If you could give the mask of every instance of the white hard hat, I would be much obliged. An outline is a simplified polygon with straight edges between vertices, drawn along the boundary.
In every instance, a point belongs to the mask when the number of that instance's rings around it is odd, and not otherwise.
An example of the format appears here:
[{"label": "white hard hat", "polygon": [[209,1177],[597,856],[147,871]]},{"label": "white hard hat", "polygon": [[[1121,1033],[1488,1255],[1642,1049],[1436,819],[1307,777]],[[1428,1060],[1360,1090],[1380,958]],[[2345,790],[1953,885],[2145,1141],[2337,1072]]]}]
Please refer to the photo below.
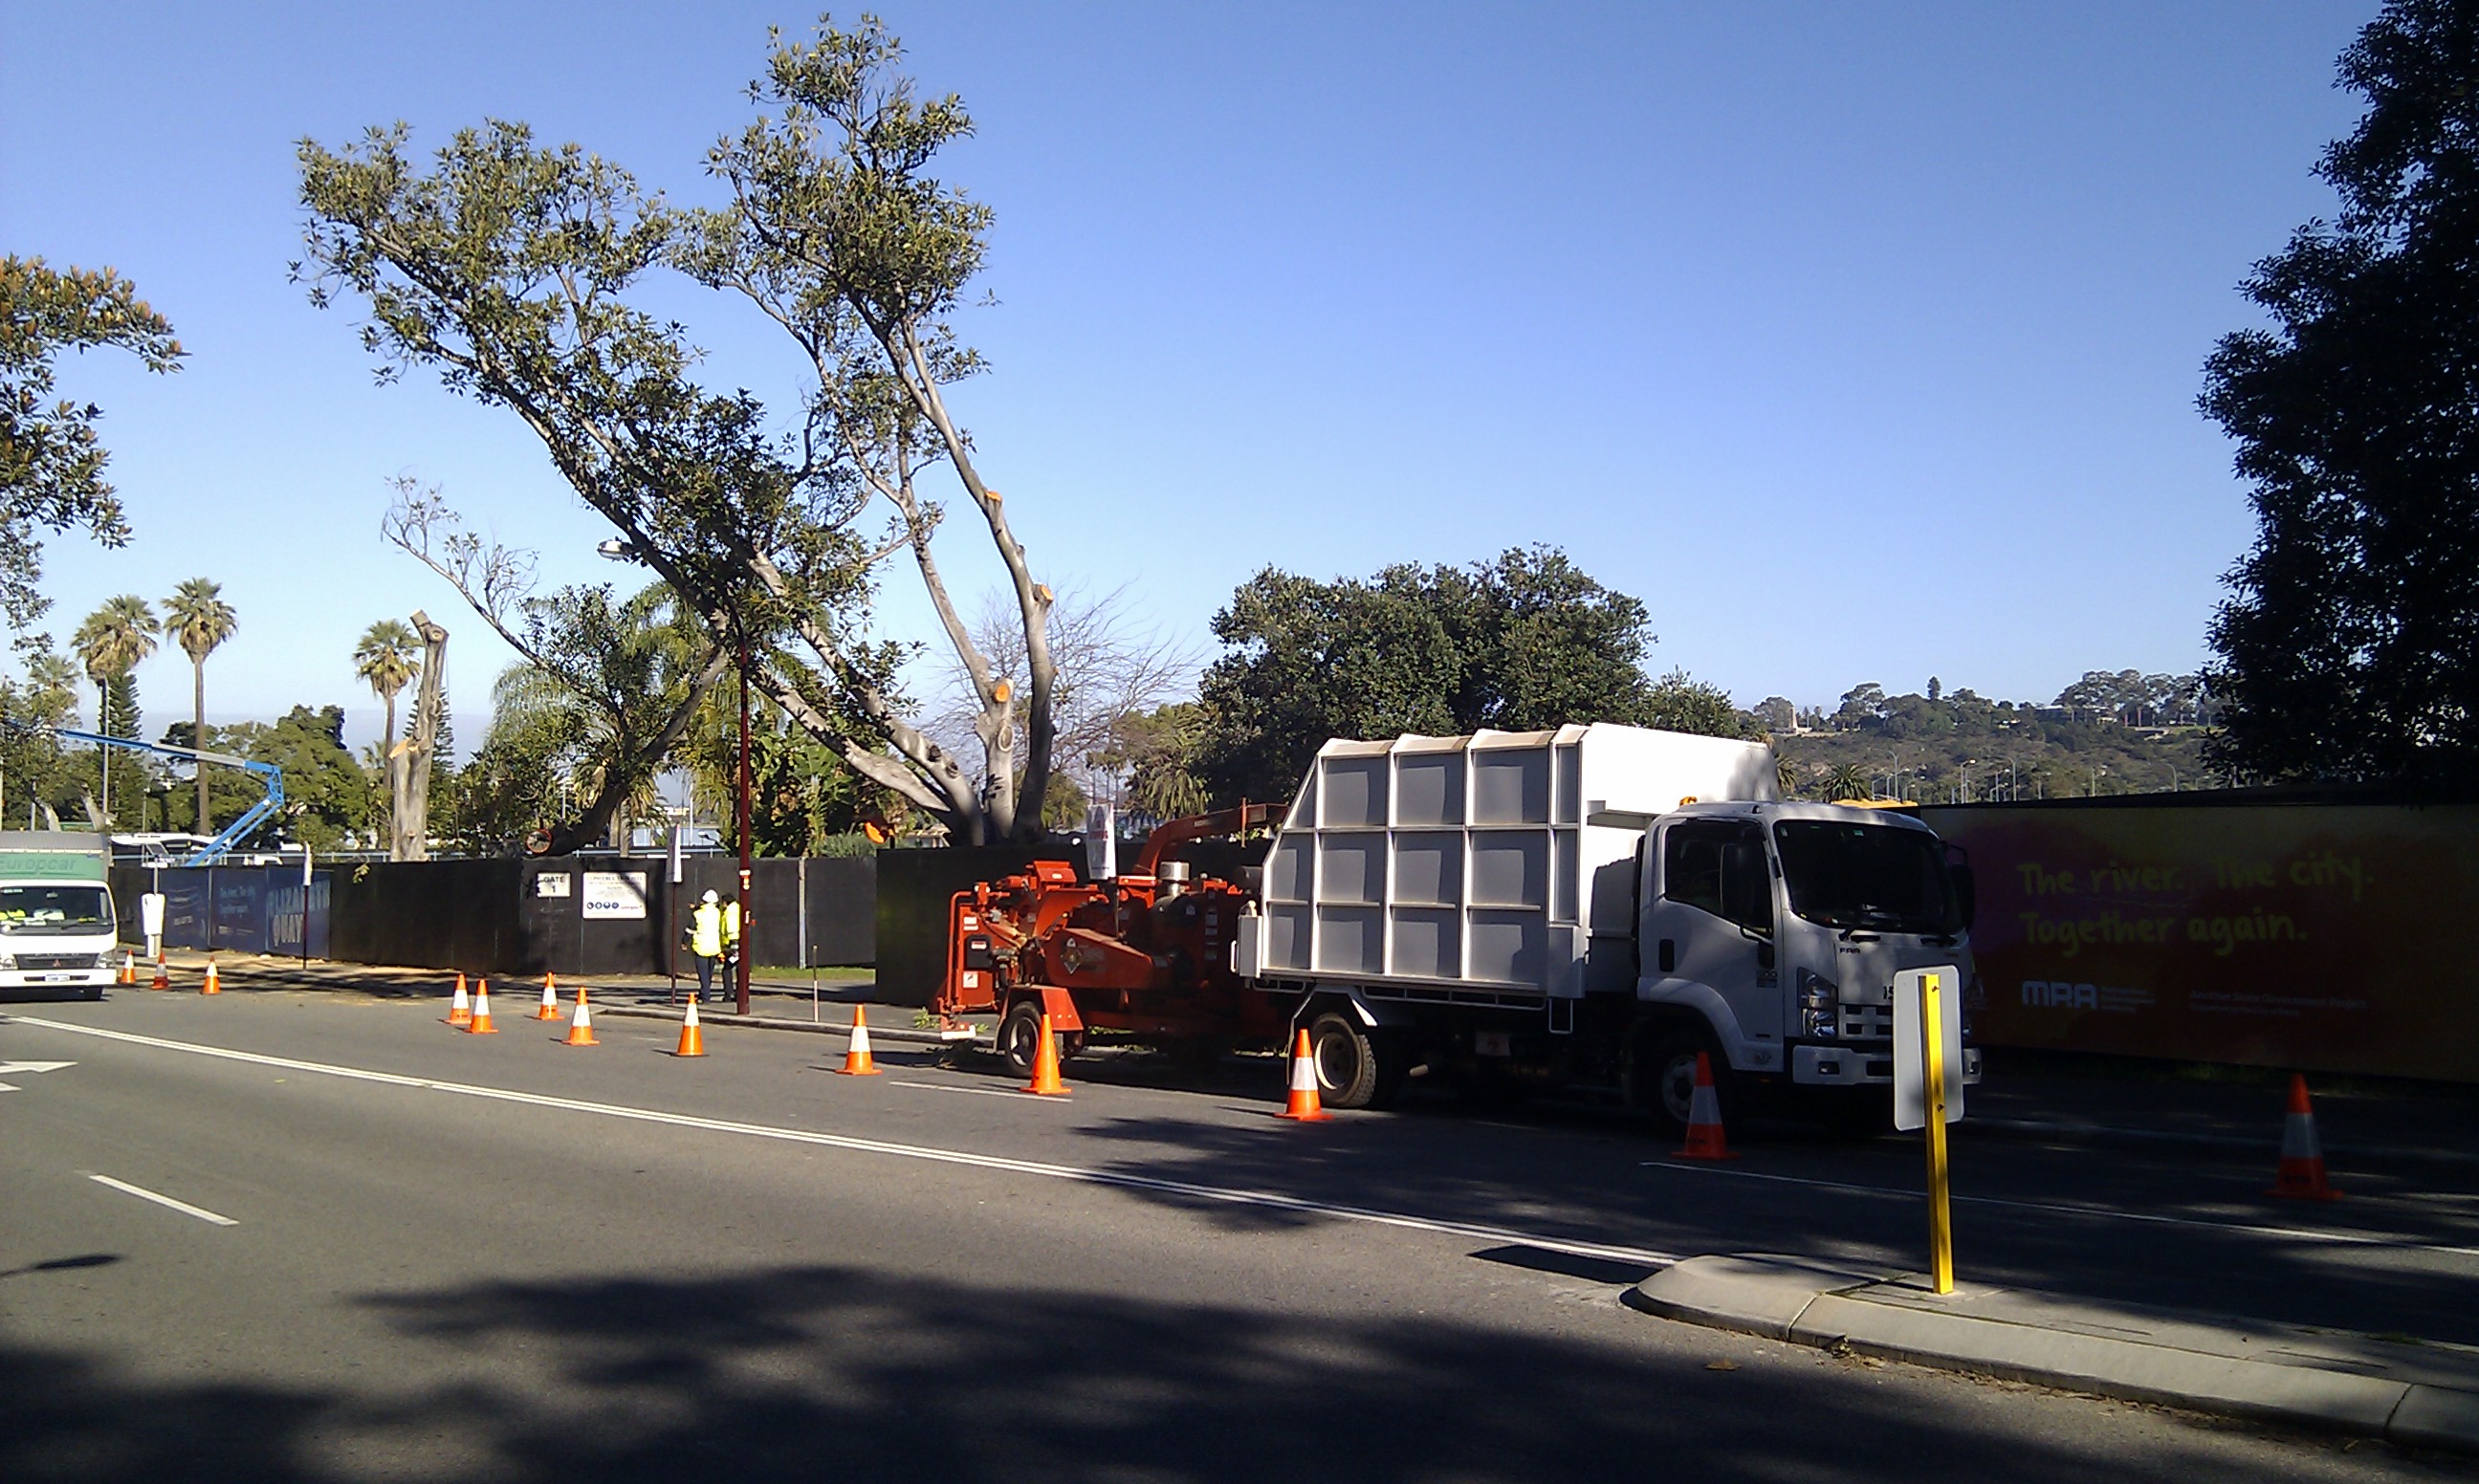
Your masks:
[{"label": "white hard hat", "polygon": [[703,894],[703,903],[713,904],[719,901],[718,894],[714,889],[708,889]]}]

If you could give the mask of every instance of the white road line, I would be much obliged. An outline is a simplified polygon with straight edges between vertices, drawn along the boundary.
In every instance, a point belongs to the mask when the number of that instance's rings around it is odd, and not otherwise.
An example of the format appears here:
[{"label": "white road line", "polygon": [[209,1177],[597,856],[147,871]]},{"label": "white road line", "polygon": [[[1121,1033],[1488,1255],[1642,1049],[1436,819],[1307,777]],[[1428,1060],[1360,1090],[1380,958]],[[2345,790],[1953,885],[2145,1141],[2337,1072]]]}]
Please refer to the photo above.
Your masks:
[{"label": "white road line", "polygon": [[213,1224],[227,1227],[239,1224],[237,1220],[188,1203],[106,1175],[89,1173],[89,1178],[100,1184]]},{"label": "white road line", "polygon": [[1170,1195],[1214,1204],[1275,1210],[1504,1244],[1513,1243],[1577,1256],[1602,1258],[1664,1268],[1681,1260],[1678,1256],[1614,1244],[1575,1241],[1548,1235],[1316,1201],[1277,1192],[1216,1187],[1151,1176],[729,1120],[422,1078],[222,1048],[29,1016],[10,1015],[0,1021],[245,1063],[279,1067],[345,1079],[638,1121]]},{"label": "white road line", "polygon": [[[2056,1203],[1953,1194],[1951,1202],[2050,1214],[2174,1226],[2340,1244],[2355,1244],[2431,1252],[2461,1257],[2479,1257],[2479,1248],[2422,1242],[2389,1234],[2294,1228]],[[1655,1160],[1640,1162],[1642,1166],[1799,1186],[1882,1199],[1924,1200],[1925,1191],[1897,1190],[1805,1177]]]},{"label": "white road line", "polygon": [[913,1081],[892,1080],[888,1086],[995,1097],[1064,1107],[1070,1100],[1050,1097],[1039,1097],[1015,1089],[1005,1090],[946,1085]]}]

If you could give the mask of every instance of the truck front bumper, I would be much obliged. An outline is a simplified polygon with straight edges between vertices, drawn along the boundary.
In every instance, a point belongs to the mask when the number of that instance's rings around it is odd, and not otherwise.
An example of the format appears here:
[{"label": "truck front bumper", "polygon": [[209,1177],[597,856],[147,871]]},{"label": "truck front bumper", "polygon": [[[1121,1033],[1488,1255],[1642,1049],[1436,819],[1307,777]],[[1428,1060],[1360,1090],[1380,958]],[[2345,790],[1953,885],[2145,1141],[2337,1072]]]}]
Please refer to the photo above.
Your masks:
[{"label": "truck front bumper", "polygon": [[[1847,1086],[1891,1085],[1893,1070],[1892,1047],[1882,1041],[1846,1045],[1799,1045],[1792,1048],[1791,1072],[1794,1085]],[[1980,1048],[1967,1046],[1963,1050],[1963,1084],[1969,1086],[1981,1082],[1982,1060]]]}]

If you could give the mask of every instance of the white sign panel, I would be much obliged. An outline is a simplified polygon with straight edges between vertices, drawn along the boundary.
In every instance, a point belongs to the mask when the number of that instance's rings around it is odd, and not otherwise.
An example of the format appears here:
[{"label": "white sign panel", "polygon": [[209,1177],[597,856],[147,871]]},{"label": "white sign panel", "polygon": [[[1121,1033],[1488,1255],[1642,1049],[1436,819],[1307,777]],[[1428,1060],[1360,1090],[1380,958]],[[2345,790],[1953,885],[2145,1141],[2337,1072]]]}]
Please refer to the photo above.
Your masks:
[{"label": "white sign panel", "polygon": [[537,898],[569,898],[572,894],[572,878],[564,872],[557,873],[546,872],[536,877],[534,882]]},{"label": "white sign panel", "polygon": [[1894,1109],[1896,1129],[1909,1132],[1927,1125],[1926,1045],[1922,1021],[1922,981],[1927,975],[1937,975],[1946,1123],[1958,1122],[1963,1115],[1964,1096],[1961,1012],[1964,985],[1958,968],[1946,966],[1901,971],[1894,978]]},{"label": "white sign panel", "polygon": [[581,915],[589,919],[644,919],[647,915],[646,877],[641,873],[603,872],[588,871],[581,874]]},{"label": "white sign panel", "polygon": [[166,896],[158,892],[148,892],[141,895],[140,900],[142,934],[151,940],[163,935],[166,909]]}]

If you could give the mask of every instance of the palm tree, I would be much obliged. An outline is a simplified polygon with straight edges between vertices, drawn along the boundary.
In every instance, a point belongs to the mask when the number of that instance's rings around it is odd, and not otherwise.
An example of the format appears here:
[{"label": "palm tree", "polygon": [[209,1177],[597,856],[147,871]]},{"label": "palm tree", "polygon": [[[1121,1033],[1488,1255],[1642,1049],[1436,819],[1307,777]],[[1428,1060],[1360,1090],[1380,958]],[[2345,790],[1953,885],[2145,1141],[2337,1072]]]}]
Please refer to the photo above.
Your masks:
[{"label": "palm tree", "polygon": [[1850,800],[1873,795],[1874,791],[1863,769],[1855,763],[1844,762],[1833,767],[1827,780],[1826,790],[1828,800]]},{"label": "palm tree", "polygon": [[[193,747],[205,747],[203,666],[208,655],[236,631],[237,620],[233,608],[219,599],[220,585],[203,577],[185,580],[166,601],[164,631],[177,642],[193,662]],[[200,835],[211,833],[208,778],[201,763],[196,766],[197,811],[195,829]]]},{"label": "palm tree", "polygon": [[[109,734],[110,685],[127,678],[138,663],[152,655],[157,647],[155,615],[145,601],[134,595],[121,595],[108,600],[83,622],[72,637],[70,647],[98,691],[97,731]],[[110,747],[98,746],[102,763],[102,790],[99,807],[108,825],[110,818]]]},{"label": "palm tree", "polygon": [[385,704],[386,724],[378,748],[381,776],[387,782],[387,795],[392,818],[395,794],[387,757],[396,742],[396,696],[419,677],[421,639],[409,626],[398,620],[387,619],[373,623],[363,634],[353,652],[355,676],[367,682]]}]

